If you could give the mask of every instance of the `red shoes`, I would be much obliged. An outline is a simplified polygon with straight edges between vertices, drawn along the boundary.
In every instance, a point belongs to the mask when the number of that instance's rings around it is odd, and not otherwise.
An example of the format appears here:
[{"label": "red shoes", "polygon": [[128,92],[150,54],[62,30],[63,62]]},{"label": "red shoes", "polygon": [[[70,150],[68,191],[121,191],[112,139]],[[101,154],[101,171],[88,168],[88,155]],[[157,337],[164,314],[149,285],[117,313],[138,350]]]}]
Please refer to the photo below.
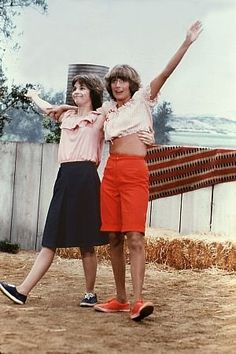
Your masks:
[{"label": "red shoes", "polygon": [[109,313],[118,312],[129,312],[130,310],[130,305],[128,302],[124,303],[119,302],[119,301],[114,298],[112,299],[107,301],[107,302],[99,304],[95,304],[94,309],[97,311]]},{"label": "red shoes", "polygon": [[136,301],[131,309],[130,310],[130,305],[128,302],[124,303],[119,302],[116,298],[111,299],[107,301],[107,302],[95,305],[94,308],[97,311],[108,313],[121,312],[130,312],[130,318],[135,321],[139,321],[153,313],[154,307],[154,305],[150,302],[145,302],[141,300]]},{"label": "red shoes", "polygon": [[145,302],[141,300],[135,302],[130,312],[130,318],[135,321],[140,321],[144,318],[148,316],[153,313],[154,309],[154,304],[153,306],[152,302]]}]

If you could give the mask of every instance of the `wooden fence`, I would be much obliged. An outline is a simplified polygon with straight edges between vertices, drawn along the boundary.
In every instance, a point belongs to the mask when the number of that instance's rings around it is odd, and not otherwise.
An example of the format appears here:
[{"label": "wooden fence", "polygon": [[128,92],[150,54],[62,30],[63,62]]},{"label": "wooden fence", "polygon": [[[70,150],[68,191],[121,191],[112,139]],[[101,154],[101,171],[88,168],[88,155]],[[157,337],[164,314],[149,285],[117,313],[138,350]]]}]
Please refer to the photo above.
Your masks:
[{"label": "wooden fence", "polygon": [[[44,225],[54,183],[58,169],[57,156],[58,145],[54,144],[43,144],[0,142],[0,159],[1,163],[0,172],[0,240],[9,240],[14,243],[19,243],[22,249],[40,249]],[[218,233],[228,235],[236,238],[236,182],[229,182],[170,197],[154,200],[149,205],[147,220],[147,226],[155,228],[168,228],[183,234],[200,233],[212,231]],[[105,149],[103,158],[99,171],[101,178],[107,155],[107,149]]]}]

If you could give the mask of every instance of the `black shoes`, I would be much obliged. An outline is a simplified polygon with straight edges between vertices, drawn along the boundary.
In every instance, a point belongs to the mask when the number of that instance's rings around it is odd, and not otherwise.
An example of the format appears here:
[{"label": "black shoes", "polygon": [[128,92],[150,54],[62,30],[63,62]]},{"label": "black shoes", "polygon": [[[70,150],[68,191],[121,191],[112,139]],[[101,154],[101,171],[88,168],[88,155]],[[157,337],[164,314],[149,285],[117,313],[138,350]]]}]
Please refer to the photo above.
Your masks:
[{"label": "black shoes", "polygon": [[21,304],[21,305],[25,303],[27,298],[27,296],[22,294],[17,291],[15,286],[10,284],[8,284],[4,282],[0,282],[0,289],[4,295],[5,295],[15,303],[17,304]]},{"label": "black shoes", "polygon": [[81,302],[80,301],[80,306],[83,307],[93,307],[96,303],[97,305],[97,295],[92,293],[85,293],[85,295]]}]

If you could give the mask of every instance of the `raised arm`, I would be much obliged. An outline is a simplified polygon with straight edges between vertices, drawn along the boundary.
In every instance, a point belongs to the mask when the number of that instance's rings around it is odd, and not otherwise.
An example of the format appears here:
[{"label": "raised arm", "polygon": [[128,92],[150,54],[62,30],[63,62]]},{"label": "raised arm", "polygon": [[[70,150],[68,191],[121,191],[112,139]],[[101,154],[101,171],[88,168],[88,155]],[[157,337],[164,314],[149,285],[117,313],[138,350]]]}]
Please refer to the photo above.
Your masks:
[{"label": "raised arm", "polygon": [[197,39],[199,35],[202,31],[202,25],[200,21],[197,21],[188,29],[185,40],[168,63],[167,65],[161,73],[151,81],[150,85],[151,87],[151,99],[154,99],[166,81],[178,65],[189,48],[192,43]]},{"label": "raised arm", "polygon": [[39,97],[39,92],[33,89],[29,89],[25,95],[25,96],[31,99],[43,112],[47,114],[48,113],[48,109],[52,109],[54,106],[48,102],[44,100]]}]

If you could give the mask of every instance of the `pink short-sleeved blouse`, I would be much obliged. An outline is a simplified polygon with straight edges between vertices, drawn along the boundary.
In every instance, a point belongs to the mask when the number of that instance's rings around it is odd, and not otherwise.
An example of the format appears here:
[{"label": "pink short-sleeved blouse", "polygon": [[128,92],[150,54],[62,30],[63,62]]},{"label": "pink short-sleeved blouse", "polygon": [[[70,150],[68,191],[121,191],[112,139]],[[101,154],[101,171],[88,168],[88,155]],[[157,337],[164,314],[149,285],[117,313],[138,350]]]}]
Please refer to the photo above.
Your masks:
[{"label": "pink short-sleeved blouse", "polygon": [[98,112],[94,111],[91,112],[87,115],[82,117],[76,114],[74,110],[69,110],[63,114],[60,118],[61,124],[61,136],[59,146],[58,155],[58,159],[59,163],[67,162],[80,161],[91,161],[97,164],[101,161],[102,147],[103,147],[104,137],[103,129],[104,119],[102,114]]}]

